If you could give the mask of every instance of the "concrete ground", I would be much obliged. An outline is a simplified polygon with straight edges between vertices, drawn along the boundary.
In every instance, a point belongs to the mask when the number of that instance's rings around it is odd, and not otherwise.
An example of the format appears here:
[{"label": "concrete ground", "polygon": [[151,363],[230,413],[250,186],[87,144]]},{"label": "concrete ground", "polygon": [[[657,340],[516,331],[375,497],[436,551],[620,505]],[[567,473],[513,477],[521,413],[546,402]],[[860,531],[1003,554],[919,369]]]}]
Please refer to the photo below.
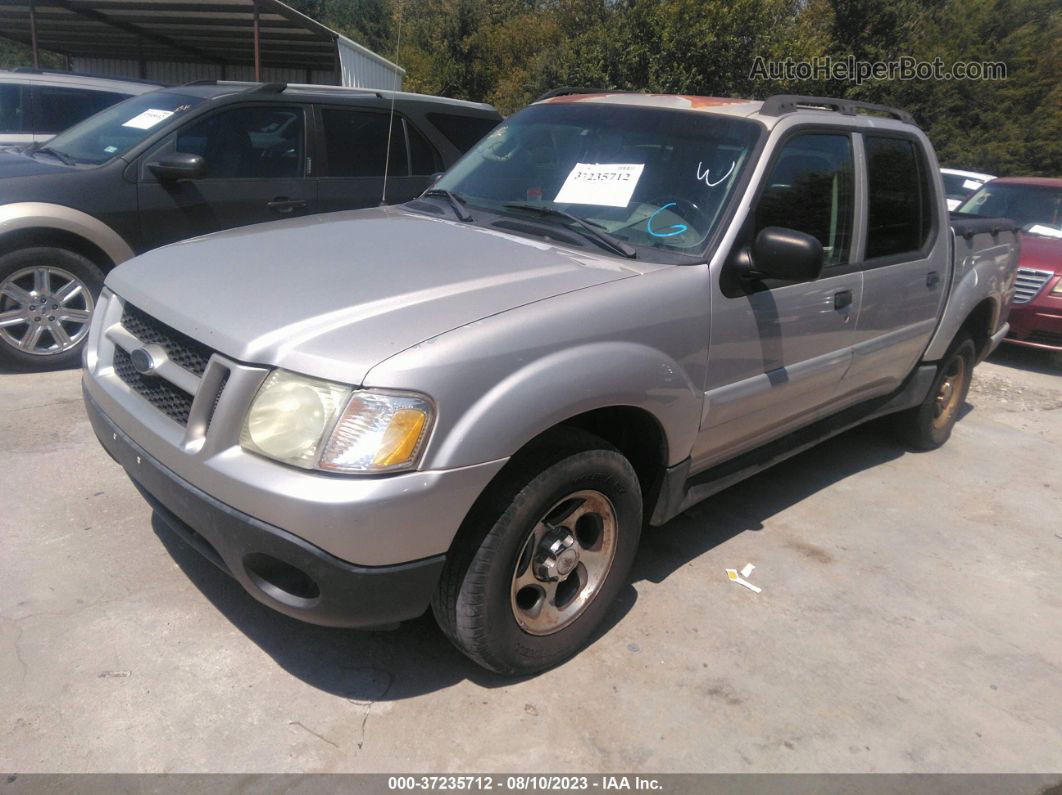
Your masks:
[{"label": "concrete ground", "polygon": [[[600,638],[568,664],[535,678],[515,682],[484,673],[452,650],[427,616],[390,633],[366,634],[313,627],[272,613],[170,536],[96,442],[81,407],[77,371],[0,377],[0,770],[28,772],[319,771],[775,771],[1053,772],[1062,770],[1062,366],[1034,352],[1003,350],[978,369],[967,412],[946,448],[927,454],[907,453],[876,426],[851,432],[723,493],[646,537],[633,578]],[[728,581],[723,569],[749,563],[759,595]]]}]

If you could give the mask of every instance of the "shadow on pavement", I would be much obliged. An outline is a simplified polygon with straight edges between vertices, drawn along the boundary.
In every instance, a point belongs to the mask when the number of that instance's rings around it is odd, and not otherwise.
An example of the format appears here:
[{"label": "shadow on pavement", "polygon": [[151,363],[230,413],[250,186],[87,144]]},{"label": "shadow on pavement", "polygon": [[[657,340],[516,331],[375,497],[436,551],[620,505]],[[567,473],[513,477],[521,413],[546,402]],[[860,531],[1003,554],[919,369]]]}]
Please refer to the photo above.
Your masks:
[{"label": "shadow on pavement", "polygon": [[1000,366],[1029,371],[1050,375],[1062,375],[1062,352],[1053,352],[1049,350],[1025,347],[1009,344],[1002,344],[989,356],[988,361]]},{"label": "shadow on pavement", "polygon": [[[152,517],[153,529],[177,564],[213,606],[288,672],[311,686],[355,702],[399,700],[445,688],[467,679],[485,688],[512,685],[516,680],[486,672],[452,647],[435,624],[430,612],[389,632],[367,632],[321,627],[300,622],[265,607],[171,532],[161,519]],[[631,580],[657,583],[700,555],[740,533],[762,529],[765,520],[822,489],[864,470],[901,456],[905,448],[889,439],[882,423],[873,423],[842,435],[727,490],[659,528],[645,530]],[[637,602],[637,590],[628,584],[592,642],[596,642],[624,618]]]}]

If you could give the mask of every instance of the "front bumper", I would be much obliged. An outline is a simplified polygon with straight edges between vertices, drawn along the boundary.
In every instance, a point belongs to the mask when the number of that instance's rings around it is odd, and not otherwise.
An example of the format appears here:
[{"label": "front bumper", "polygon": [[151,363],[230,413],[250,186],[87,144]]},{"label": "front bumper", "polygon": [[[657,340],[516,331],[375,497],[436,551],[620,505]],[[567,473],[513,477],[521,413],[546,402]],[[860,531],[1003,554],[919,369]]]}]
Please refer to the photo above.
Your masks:
[{"label": "front bumper", "polygon": [[161,519],[184,540],[220,568],[234,577],[251,596],[268,606],[297,619],[328,626],[371,628],[417,617],[427,609],[445,561],[444,555],[389,566],[358,566],[340,559],[287,531],[259,520],[220,502],[173,473],[133,441],[110,420],[86,391],[86,410],[100,443],[124,469]]},{"label": "front bumper", "polygon": [[1057,275],[1047,282],[1034,299],[1028,303],[1012,305],[1009,316],[1011,330],[1005,340],[1009,343],[1049,350],[1062,350],[1062,295],[1052,295],[1052,291],[1062,278]]}]

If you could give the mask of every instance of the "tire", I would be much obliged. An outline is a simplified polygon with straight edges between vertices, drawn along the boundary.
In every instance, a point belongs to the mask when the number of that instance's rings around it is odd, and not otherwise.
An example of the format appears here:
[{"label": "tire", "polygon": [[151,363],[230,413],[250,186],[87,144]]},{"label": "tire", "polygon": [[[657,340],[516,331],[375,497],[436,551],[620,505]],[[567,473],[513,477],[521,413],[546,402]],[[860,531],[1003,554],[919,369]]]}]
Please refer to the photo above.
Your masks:
[{"label": "tire", "polygon": [[91,314],[103,285],[104,274],[91,260],[71,250],[44,246],[21,249],[0,256],[0,366],[21,371],[41,371],[79,366],[82,349],[87,338]]},{"label": "tire", "polygon": [[964,334],[955,339],[941,362],[936,376],[926,398],[920,406],[895,414],[894,427],[901,438],[912,449],[925,451],[939,448],[948,440],[968,393],[976,358],[976,348],[972,339]]},{"label": "tire", "polygon": [[505,675],[525,675],[549,669],[581,650],[604,619],[627,580],[638,544],[642,523],[642,497],[638,479],[628,460],[607,442],[581,431],[567,430],[551,436],[514,457],[470,513],[453,546],[431,606],[442,631],[459,650],[486,669]]}]

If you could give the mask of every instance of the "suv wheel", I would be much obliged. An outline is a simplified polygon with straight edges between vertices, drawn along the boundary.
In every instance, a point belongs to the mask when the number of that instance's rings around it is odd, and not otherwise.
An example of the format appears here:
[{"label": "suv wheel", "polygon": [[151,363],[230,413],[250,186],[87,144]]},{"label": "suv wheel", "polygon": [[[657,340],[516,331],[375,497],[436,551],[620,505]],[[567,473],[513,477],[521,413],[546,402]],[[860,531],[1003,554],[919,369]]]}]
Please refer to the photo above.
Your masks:
[{"label": "suv wheel", "polygon": [[531,674],[554,666],[578,651],[601,623],[627,579],[637,546],[642,525],[642,497],[638,479],[628,460],[605,441],[580,431],[565,431],[518,455],[471,513],[452,550],[432,605],[434,613],[445,634],[463,653],[490,670],[507,675]]},{"label": "suv wheel", "polygon": [[954,340],[940,365],[935,379],[926,398],[920,406],[898,413],[895,417],[895,426],[899,434],[909,446],[917,450],[931,450],[942,446],[949,438],[969,391],[977,351],[972,339],[964,334]]},{"label": "suv wheel", "polygon": [[80,353],[88,334],[91,316],[105,277],[97,266],[84,256],[69,250],[51,247],[35,247],[15,251],[0,257],[0,365],[18,370],[31,371],[77,366],[80,362]]}]

